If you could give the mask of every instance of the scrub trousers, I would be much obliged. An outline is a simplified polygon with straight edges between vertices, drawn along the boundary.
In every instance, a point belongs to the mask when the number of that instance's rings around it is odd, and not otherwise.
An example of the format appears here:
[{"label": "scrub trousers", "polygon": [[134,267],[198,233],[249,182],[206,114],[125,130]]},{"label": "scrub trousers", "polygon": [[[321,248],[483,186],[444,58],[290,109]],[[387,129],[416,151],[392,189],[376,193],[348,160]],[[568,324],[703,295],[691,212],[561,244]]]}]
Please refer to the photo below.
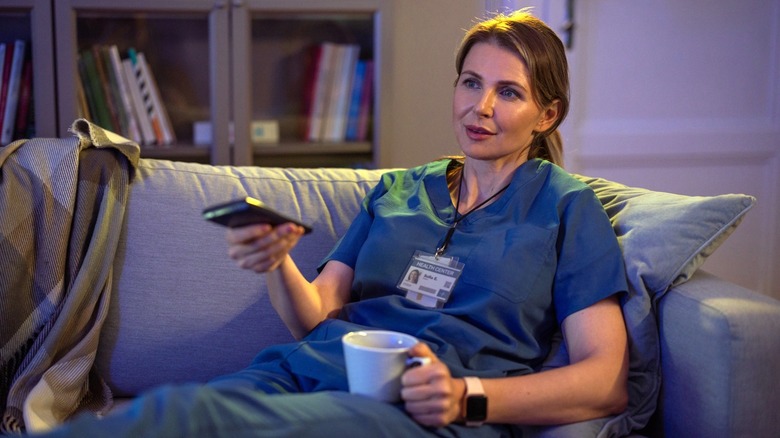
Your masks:
[{"label": "scrub trousers", "polygon": [[404,412],[403,406],[379,402],[367,397],[348,393],[340,334],[343,330],[328,330],[326,326],[317,329],[302,342],[276,346],[263,350],[247,369],[215,379],[207,384],[166,385],[140,396],[120,411],[99,419],[92,415],[82,415],[47,433],[45,437],[112,438],[164,437],[223,437],[227,438],[256,437],[324,437],[328,438],[343,437],[501,437],[520,436],[519,430],[503,425],[487,425],[473,429],[459,424],[441,428],[422,427]]}]

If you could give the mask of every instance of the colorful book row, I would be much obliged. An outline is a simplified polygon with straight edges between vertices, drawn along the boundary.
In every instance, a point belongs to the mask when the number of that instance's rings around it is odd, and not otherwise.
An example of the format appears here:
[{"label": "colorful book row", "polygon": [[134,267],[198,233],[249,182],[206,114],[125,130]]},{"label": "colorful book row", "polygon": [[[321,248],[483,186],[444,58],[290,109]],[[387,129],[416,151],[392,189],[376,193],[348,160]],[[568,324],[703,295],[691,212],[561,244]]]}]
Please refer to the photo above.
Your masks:
[{"label": "colorful book row", "polygon": [[127,56],[122,58],[117,46],[96,45],[81,52],[78,61],[79,75],[80,79],[78,92],[79,100],[79,110],[82,116],[105,128],[122,135],[144,146],[166,146],[175,143],[176,138],[153,74],[143,53],[137,52],[131,48],[127,50]]},{"label": "colorful book row", "polygon": [[374,65],[372,60],[360,60],[360,46],[349,44],[339,44],[326,42],[312,48],[307,74],[306,91],[304,95],[304,109],[307,119],[303,135],[306,140],[315,142],[367,141],[369,134],[373,87]]},{"label": "colorful book row", "polygon": [[0,105],[0,145],[9,144],[13,139],[28,138],[35,136],[34,125],[32,90],[32,64],[28,49],[28,43],[24,40],[15,40],[14,42],[0,43]]}]

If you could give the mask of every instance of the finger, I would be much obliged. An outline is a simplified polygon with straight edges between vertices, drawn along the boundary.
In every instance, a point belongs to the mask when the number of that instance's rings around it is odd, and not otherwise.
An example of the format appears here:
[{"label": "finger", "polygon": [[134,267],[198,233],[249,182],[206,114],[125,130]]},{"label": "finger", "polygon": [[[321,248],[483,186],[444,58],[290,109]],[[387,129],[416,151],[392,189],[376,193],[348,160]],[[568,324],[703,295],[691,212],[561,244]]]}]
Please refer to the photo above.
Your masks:
[{"label": "finger", "polygon": [[272,242],[271,242],[267,236],[259,237],[253,240],[241,243],[233,243],[228,246],[228,254],[231,259],[238,260],[246,258],[248,256],[256,254],[265,251]]},{"label": "finger", "polygon": [[406,386],[401,389],[401,399],[406,403],[426,403],[438,400],[450,400],[453,393],[445,381],[441,380],[427,384],[423,384],[412,386]]},{"label": "finger", "polygon": [[405,407],[408,414],[418,422],[422,424],[436,426],[443,426],[457,419],[448,408],[446,401],[438,400],[413,404],[407,403]]},{"label": "finger", "polygon": [[271,231],[272,227],[267,224],[258,224],[256,225],[250,225],[242,227],[228,228],[226,234],[226,238],[229,244],[236,244],[247,243],[265,235]]},{"label": "finger", "polygon": [[275,229],[265,237],[258,239],[250,245],[243,247],[240,246],[234,249],[234,253],[241,254],[238,258],[240,267],[258,272],[266,272],[277,268],[285,259],[292,249],[300,239],[302,230],[297,225],[294,229]]},{"label": "finger", "polygon": [[298,237],[297,230],[284,228],[280,229],[276,229],[266,224],[229,229],[227,236],[229,247],[229,255],[235,259],[241,258],[249,254],[262,251],[278,252],[279,245],[286,246],[294,245],[297,241]]},{"label": "finger", "polygon": [[424,357],[429,358],[432,360],[436,359],[435,355],[427,344],[423,342],[419,342],[411,347],[408,353],[409,356],[414,357]]},{"label": "finger", "polygon": [[449,370],[445,364],[439,361],[426,358],[426,360],[431,360],[431,362],[424,366],[409,368],[402,374],[401,381],[404,388],[412,388],[419,386],[430,385],[437,381],[446,381],[450,376]]}]

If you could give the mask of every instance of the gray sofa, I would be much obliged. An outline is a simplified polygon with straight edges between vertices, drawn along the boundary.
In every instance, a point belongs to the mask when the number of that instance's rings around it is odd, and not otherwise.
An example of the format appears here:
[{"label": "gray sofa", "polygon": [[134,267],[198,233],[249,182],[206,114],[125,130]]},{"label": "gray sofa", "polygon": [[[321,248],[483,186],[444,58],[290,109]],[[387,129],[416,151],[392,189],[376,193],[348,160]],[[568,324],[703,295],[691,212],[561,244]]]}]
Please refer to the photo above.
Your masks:
[{"label": "gray sofa", "polygon": [[[131,398],[154,386],[174,382],[208,381],[212,377],[244,368],[264,346],[293,340],[269,304],[264,277],[236,267],[226,254],[225,229],[201,219],[202,208],[249,194],[313,226],[315,232],[303,238],[292,254],[307,277],[315,276],[315,267],[349,225],[365,192],[373,185],[382,171],[341,169],[294,169],[216,166],[140,158],[133,175],[113,266],[111,299],[97,350],[96,367],[118,401]],[[744,197],[719,199],[679,197],[620,186],[601,180],[581,178],[593,186],[612,218],[626,255],[633,295],[648,293],[638,325],[645,325],[644,334],[632,338],[652,355],[649,367],[650,396],[633,407],[648,418],[658,400],[658,408],[642,435],[677,437],[771,437],[777,433],[775,414],[780,411],[780,302],[697,270],[703,260],[727,236],[753,201]],[[711,200],[739,206],[715,230],[701,237],[703,243],[680,257],[681,265],[655,279],[654,259],[663,258],[663,264],[674,258],[668,245],[679,245],[684,239],[677,235],[658,236],[658,229],[669,229],[669,222],[651,225],[644,208],[653,213],[669,206],[672,211],[683,211],[690,223],[698,224],[703,219],[688,212],[703,204],[713,211]]]},{"label": "gray sofa", "polygon": [[[98,352],[97,365],[117,397],[131,397],[148,388],[168,382],[201,381],[243,367],[266,345],[292,340],[269,304],[262,276],[238,269],[226,255],[225,229],[202,220],[199,212],[208,205],[249,194],[315,227],[314,233],[303,238],[293,255],[308,278],[316,274],[314,268],[348,226],[365,191],[372,186],[380,171],[340,169],[320,170],[222,167],[141,159],[131,189],[125,229],[115,263],[116,271],[114,296]],[[656,305],[660,332],[662,382],[658,412],[647,431],[651,436],[687,437],[770,437],[777,432],[774,416],[780,411],[780,302],[699,271],[688,280],[666,292]]]}]

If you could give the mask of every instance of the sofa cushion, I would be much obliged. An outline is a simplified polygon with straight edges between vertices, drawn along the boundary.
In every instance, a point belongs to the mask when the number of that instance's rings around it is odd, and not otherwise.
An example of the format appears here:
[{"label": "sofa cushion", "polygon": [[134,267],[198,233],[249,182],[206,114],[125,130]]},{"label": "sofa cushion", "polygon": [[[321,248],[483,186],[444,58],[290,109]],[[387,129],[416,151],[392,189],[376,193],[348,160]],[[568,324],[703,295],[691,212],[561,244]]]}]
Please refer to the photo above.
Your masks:
[{"label": "sofa cushion", "polygon": [[610,218],[624,254],[629,276],[644,283],[656,300],[671,287],[688,280],[712,253],[731,235],[755,202],[755,198],[747,195],[733,194],[714,196],[688,196],[631,187],[603,179],[576,175],[578,179],[588,184],[596,193]]},{"label": "sofa cushion", "polygon": [[656,314],[657,302],[671,287],[686,282],[701,265],[734,230],[754,203],[755,198],[744,195],[724,195],[709,197],[686,196],[630,187],[602,179],[577,175],[578,179],[588,184],[594,191],[606,210],[618,239],[626,264],[629,293],[621,301],[629,339],[629,405],[627,411],[608,422],[599,436],[623,436],[648,424],[656,407],[661,384],[660,343]]},{"label": "sofa cushion", "polygon": [[203,219],[200,212],[207,206],[246,196],[253,196],[284,213],[312,225],[315,232],[303,237],[293,254],[304,275],[311,279],[316,275],[316,268],[357,213],[362,197],[378,178],[379,171],[282,169],[253,167],[223,167],[159,160],[141,159],[138,165],[129,198],[128,213],[115,264],[114,290],[108,318],[102,334],[97,364],[116,396],[131,396],[151,387],[168,382],[201,381],[244,368],[264,346],[293,340],[271,306],[266,293],[264,276],[240,269],[228,258],[224,228]]}]

